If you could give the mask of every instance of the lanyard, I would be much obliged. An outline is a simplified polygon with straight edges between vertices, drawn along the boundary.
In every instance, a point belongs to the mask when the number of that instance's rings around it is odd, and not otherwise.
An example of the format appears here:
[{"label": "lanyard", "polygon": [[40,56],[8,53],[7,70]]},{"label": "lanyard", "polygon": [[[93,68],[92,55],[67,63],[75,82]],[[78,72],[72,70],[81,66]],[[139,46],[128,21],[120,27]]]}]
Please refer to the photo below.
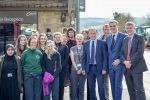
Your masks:
[{"label": "lanyard", "polygon": [[80,50],[77,48],[78,61],[81,62],[81,58],[82,50],[82,46]]}]

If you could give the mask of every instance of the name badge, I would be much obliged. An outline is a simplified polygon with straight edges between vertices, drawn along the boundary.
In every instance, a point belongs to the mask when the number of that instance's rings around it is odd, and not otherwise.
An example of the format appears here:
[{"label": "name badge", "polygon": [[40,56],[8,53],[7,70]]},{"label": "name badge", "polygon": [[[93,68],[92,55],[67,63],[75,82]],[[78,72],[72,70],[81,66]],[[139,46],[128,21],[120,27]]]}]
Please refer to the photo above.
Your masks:
[{"label": "name badge", "polygon": [[77,67],[81,67],[81,64],[77,64]]},{"label": "name badge", "polygon": [[13,76],[12,73],[8,73],[7,76],[8,77],[12,77]]}]

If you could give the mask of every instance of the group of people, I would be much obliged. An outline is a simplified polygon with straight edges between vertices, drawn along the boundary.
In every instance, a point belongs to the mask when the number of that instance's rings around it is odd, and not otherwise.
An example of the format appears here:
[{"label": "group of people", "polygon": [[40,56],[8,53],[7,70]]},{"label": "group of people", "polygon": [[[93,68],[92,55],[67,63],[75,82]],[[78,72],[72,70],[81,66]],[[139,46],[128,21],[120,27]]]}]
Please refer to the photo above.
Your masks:
[{"label": "group of people", "polygon": [[98,39],[98,30],[95,28],[91,28],[83,30],[81,34],[76,34],[75,28],[64,28],[62,33],[58,32],[51,34],[51,30],[47,29],[47,34],[43,33],[39,34],[38,31],[31,31],[31,36],[28,40],[25,35],[19,35],[15,47],[11,44],[6,45],[6,54],[0,57],[0,100],[20,100],[20,93],[23,93],[23,97],[22,100],[50,100],[50,95],[53,100],[64,100],[64,87],[69,85],[69,94],[70,100],[84,100],[84,89],[86,80],[87,78],[87,100],[97,100],[95,88],[96,80],[98,85],[98,91],[100,100],[109,100],[109,80],[110,80],[112,96],[113,100],[122,100],[122,79],[124,74],[126,82],[128,89],[130,100],[146,100],[145,92],[143,85],[143,72],[148,70],[146,63],[143,56],[144,50],[144,37],[136,34],[135,31],[135,24],[132,22],[127,22],[125,25],[126,34],[118,31],[119,24],[116,20],[112,20],[107,24],[103,26],[103,31],[104,35]]}]

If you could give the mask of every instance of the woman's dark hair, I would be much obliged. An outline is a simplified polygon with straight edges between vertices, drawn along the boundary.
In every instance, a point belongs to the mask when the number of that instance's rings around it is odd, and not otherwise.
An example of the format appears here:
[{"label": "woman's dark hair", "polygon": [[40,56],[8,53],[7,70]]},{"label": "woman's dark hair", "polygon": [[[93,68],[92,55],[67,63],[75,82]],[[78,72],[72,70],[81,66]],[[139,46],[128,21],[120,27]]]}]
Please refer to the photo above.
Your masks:
[{"label": "woman's dark hair", "polygon": [[88,29],[84,29],[84,31],[83,29],[81,33],[83,36],[83,32],[87,33],[87,39],[89,40],[90,39],[88,35],[88,31],[89,33]]},{"label": "woman's dark hair", "polygon": [[69,37],[69,31],[73,31],[74,33],[74,38],[76,34],[76,33],[75,29],[73,27],[69,27],[71,28],[68,28],[67,33],[67,37]]}]

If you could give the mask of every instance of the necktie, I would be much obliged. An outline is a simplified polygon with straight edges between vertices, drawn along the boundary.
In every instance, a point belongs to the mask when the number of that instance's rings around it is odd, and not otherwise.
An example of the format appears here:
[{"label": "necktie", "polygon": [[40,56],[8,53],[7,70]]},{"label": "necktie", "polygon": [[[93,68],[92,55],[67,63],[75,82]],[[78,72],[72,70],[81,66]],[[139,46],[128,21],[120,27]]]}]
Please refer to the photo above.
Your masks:
[{"label": "necktie", "polygon": [[130,61],[130,47],[131,41],[131,37],[128,37],[128,50],[126,60],[129,61]]},{"label": "necktie", "polygon": [[111,49],[113,49],[115,41],[114,37],[116,36],[114,34],[113,36],[111,45]]},{"label": "necktie", "polygon": [[94,64],[94,56],[95,50],[94,41],[92,41],[91,52],[91,64]]}]

